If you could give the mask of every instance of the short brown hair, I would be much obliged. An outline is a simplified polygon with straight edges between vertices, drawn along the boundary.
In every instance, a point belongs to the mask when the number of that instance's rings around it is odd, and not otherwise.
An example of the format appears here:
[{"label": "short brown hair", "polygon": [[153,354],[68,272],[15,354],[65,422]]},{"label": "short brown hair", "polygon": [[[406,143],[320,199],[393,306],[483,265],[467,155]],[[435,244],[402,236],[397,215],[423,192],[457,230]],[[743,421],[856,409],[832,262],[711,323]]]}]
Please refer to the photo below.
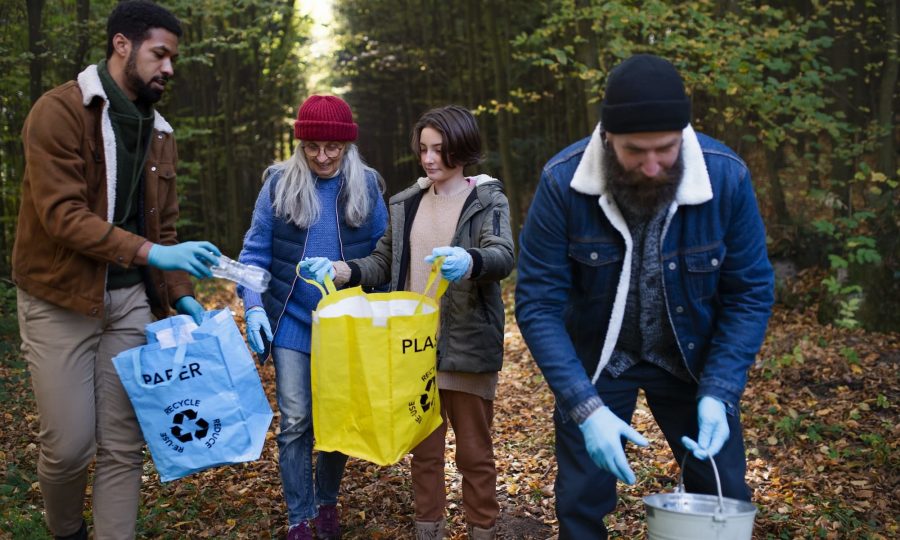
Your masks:
[{"label": "short brown hair", "polygon": [[452,168],[460,164],[464,166],[476,164],[482,160],[481,139],[477,123],[471,112],[466,108],[456,105],[449,105],[432,109],[423,114],[413,128],[411,140],[411,148],[414,154],[418,156],[420,151],[419,147],[421,133],[424,128],[431,127],[440,133],[442,137],[442,144],[441,155],[444,165]]}]

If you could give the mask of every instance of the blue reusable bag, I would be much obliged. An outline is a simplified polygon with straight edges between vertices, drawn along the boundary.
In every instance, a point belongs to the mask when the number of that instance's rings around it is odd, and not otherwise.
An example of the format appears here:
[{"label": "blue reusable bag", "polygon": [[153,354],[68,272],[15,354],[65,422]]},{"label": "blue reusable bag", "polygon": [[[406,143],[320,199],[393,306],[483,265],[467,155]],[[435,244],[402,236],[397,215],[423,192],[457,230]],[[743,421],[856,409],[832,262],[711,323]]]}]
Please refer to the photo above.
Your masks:
[{"label": "blue reusable bag", "polygon": [[186,314],[172,317],[147,325],[148,344],[122,352],[112,360],[133,406],[156,468],[163,482],[167,482],[210,467],[256,460],[260,455],[273,414],[265,395],[258,373],[230,311],[226,309],[206,312],[199,327]]}]

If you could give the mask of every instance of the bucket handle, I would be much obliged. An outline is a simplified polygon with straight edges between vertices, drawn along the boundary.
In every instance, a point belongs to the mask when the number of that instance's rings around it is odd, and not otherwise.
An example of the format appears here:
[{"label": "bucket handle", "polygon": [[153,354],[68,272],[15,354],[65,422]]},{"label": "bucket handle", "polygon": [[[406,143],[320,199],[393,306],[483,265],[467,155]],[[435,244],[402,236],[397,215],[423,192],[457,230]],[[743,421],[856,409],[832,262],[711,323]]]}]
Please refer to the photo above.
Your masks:
[{"label": "bucket handle", "polygon": [[[711,463],[716,481],[718,496],[718,506],[717,513],[724,513],[724,501],[719,474],[715,463],[714,456],[709,456],[709,462]],[[678,484],[675,491],[677,493],[686,493],[684,485],[684,472],[686,464],[691,453],[690,452],[686,452],[681,464],[681,469]]]}]

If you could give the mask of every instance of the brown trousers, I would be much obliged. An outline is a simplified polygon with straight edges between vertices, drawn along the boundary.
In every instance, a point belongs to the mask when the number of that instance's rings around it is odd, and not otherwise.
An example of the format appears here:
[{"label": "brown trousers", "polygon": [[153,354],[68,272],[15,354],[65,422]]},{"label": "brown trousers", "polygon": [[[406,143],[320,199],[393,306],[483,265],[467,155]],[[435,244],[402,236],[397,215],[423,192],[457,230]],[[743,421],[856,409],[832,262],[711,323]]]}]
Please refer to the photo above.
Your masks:
[{"label": "brown trousers", "polygon": [[111,360],[119,352],[146,343],[144,327],[154,320],[143,285],[136,286],[107,292],[105,298],[106,316],[102,319],[90,318],[47,302],[18,289],[18,315],[23,352],[28,364],[40,419],[40,449],[37,472],[45,507],[46,522],[53,535],[64,536],[77,532],[82,523],[89,464],[96,457],[92,510],[95,539],[134,539],[141,483],[143,438],[132,407]]},{"label": "brown trousers", "polygon": [[493,402],[472,394],[454,391],[440,390],[441,411],[444,422],[413,450],[412,469],[412,480],[415,499],[415,510],[416,520],[422,522],[443,521],[446,504],[444,465],[445,439],[448,423],[452,426],[456,437],[456,464],[463,477],[463,506],[468,524],[487,529],[494,525],[499,514],[499,506],[496,496],[496,472],[491,435],[493,415]]}]

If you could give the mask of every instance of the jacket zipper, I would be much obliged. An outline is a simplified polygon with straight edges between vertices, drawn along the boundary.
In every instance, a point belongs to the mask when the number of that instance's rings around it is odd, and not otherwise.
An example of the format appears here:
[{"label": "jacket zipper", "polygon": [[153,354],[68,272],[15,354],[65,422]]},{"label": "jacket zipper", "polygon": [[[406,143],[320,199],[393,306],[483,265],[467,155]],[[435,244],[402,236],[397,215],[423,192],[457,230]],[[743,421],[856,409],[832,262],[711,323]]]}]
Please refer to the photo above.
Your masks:
[{"label": "jacket zipper", "polygon": [[[290,290],[285,299],[284,305],[277,319],[270,347],[274,347],[274,342],[279,326],[287,307],[289,301],[295,288],[299,276],[295,273]],[[343,181],[339,187],[338,193],[335,199],[335,215],[338,237],[338,243],[341,254],[341,260],[344,260],[343,245],[341,237],[340,220],[338,213],[340,195],[343,188]],[[298,262],[303,260],[309,237],[309,228],[307,228],[302,251]]]},{"label": "jacket zipper", "polygon": [[[467,207],[463,209],[458,226],[455,232],[453,245],[458,247],[464,229],[467,224],[470,228],[470,240],[473,240],[471,228],[471,220],[475,213],[483,208],[478,197],[476,191],[476,196],[471,204]],[[486,308],[481,288],[476,285],[481,309],[487,320]],[[446,322],[446,317],[441,317],[441,326],[442,334],[447,323]],[[441,307],[444,308],[444,303],[448,301],[449,294],[445,294],[441,301]],[[437,367],[440,372],[440,359],[439,357]],[[449,347],[449,339],[447,342]],[[477,189],[477,184],[474,189]]]}]

